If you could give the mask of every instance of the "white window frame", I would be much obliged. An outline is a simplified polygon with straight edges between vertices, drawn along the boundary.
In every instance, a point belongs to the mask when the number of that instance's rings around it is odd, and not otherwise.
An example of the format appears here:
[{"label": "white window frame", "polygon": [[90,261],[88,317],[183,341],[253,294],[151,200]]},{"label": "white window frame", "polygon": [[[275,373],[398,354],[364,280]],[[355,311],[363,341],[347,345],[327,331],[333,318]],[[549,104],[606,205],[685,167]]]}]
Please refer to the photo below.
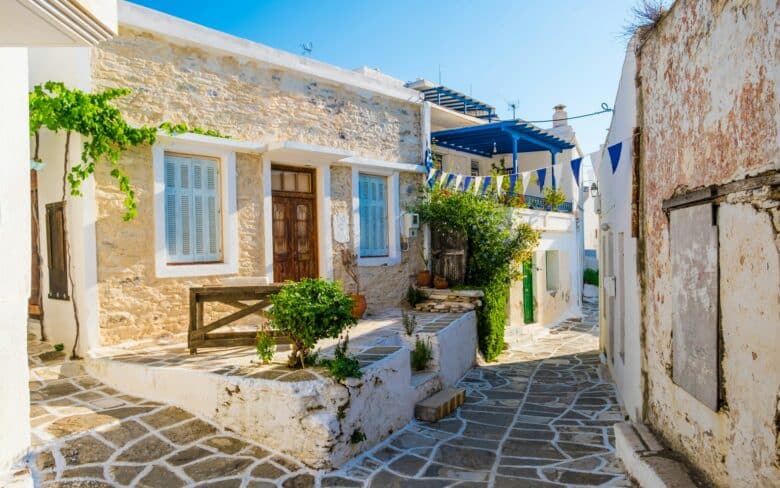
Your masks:
[{"label": "white window frame", "polygon": [[[156,276],[160,278],[176,278],[238,274],[238,232],[235,151],[215,143],[169,140],[164,142],[158,142],[152,147],[153,157],[154,191],[155,268]],[[165,184],[164,173],[166,152],[189,154],[219,159],[222,242],[222,261],[217,263],[196,263],[176,264],[168,263],[167,250],[165,240]]]},{"label": "white window frame", "polygon": [[[352,167],[352,212],[354,251],[358,258],[358,266],[388,266],[400,264],[400,230],[399,171],[370,167]],[[359,179],[361,174],[373,176],[387,177],[387,190],[388,256],[376,257],[360,257],[360,210]]]}]

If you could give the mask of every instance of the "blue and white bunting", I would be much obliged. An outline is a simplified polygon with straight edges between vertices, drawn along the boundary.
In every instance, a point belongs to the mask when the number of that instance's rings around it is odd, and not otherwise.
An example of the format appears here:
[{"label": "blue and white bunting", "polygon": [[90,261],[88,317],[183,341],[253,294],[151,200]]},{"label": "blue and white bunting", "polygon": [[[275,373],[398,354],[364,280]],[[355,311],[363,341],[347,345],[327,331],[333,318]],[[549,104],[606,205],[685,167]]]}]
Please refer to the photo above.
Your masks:
[{"label": "blue and white bunting", "polygon": [[581,165],[583,158],[579,157],[571,160],[571,167],[574,178],[578,187],[580,184],[580,173]]},{"label": "blue and white bunting", "polygon": [[536,170],[537,178],[537,183],[539,187],[539,190],[542,191],[543,189],[546,176],[546,172],[547,168],[541,168]]},{"label": "blue and white bunting", "polygon": [[514,196],[517,178],[518,178],[518,174],[512,174],[510,175],[509,176],[509,188],[508,192],[509,196]]},{"label": "blue and white bunting", "polygon": [[619,164],[622,148],[622,142],[618,142],[618,143],[608,147],[608,151],[610,159],[613,174],[615,173]]},{"label": "blue and white bunting", "polygon": [[491,176],[487,176],[483,178],[483,182],[480,194],[484,194],[486,192],[492,181],[492,177]]},{"label": "blue and white bunting", "polygon": [[504,175],[499,175],[497,176],[496,177],[496,190],[497,196],[501,196],[503,188],[502,186],[503,184]]}]

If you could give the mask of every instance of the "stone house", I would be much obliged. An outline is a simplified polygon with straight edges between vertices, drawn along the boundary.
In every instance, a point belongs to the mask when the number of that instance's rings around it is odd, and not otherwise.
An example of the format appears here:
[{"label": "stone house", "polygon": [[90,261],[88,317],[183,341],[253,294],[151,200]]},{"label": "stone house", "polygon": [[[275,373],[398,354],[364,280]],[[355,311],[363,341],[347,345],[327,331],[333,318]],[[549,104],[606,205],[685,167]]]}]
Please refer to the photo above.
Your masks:
[{"label": "stone house", "polygon": [[[119,2],[119,35],[95,47],[32,49],[29,86],[55,79],[88,92],[117,87],[131,88],[132,94],[116,102],[131,124],[156,126],[165,121],[218,131],[229,139],[189,133],[173,135],[161,132],[155,145],[129,149],[120,160],[137,195],[138,216],[123,223],[123,197],[105,164],[83,188],[83,198],[69,197],[67,207],[72,245],[71,263],[65,266],[76,284],[73,296],[57,295],[55,288],[62,273],[52,273],[51,228],[41,223],[43,269],[41,284],[46,329],[51,342],[72,346],[75,336],[70,299],[77,302],[81,327],[80,353],[122,341],[157,338],[187,331],[187,289],[202,284],[296,280],[306,277],[341,279],[349,292],[355,291],[338,255],[344,247],[357,253],[362,287],[371,312],[399,304],[413,275],[422,268],[417,239],[402,237],[400,226],[405,205],[415,199],[422,179],[425,142],[428,138],[420,93],[373,70],[350,71],[237,38],[127,2]],[[43,135],[41,153],[47,166],[37,174],[37,202],[41,216],[61,198],[63,135]],[[79,140],[71,142],[71,160],[79,161]]]},{"label": "stone house", "polygon": [[776,486],[780,476],[779,455],[780,437],[780,358],[776,352],[780,339],[780,224],[780,177],[778,125],[778,42],[776,2],[701,2],[678,0],[656,24],[639,33],[627,54],[610,137],[629,137],[637,129],[625,174],[601,174],[598,187],[622,189],[603,194],[602,209],[614,204],[616,212],[600,215],[612,234],[601,243],[602,260],[615,260],[616,266],[602,272],[618,281],[614,294],[602,289],[606,310],[602,310],[602,346],[632,420],[644,422],[712,486]]}]

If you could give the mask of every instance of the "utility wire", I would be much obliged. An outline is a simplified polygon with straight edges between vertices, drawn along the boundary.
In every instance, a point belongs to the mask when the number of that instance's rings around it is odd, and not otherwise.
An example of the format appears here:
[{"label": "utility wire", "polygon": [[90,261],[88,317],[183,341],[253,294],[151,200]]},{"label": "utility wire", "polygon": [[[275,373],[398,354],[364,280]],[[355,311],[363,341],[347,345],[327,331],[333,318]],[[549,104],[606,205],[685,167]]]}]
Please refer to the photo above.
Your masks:
[{"label": "utility wire", "polygon": [[[614,110],[611,108],[609,108],[608,104],[602,102],[601,106],[602,110],[600,111],[574,116],[568,116],[566,120],[577,119],[597,115],[608,112],[612,112]],[[538,120],[531,120],[531,121],[519,119],[517,119],[527,123],[538,123],[553,122],[558,119]]]}]

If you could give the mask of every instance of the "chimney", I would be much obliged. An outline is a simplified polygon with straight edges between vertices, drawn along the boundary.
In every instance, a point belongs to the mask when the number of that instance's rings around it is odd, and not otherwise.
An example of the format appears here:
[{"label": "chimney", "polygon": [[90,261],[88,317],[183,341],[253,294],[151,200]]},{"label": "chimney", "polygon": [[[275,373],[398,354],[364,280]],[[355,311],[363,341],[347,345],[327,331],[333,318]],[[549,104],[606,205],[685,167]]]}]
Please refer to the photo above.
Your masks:
[{"label": "chimney", "polygon": [[554,107],[553,122],[553,128],[567,126],[568,115],[565,109],[567,107],[563,104],[559,104]]}]

